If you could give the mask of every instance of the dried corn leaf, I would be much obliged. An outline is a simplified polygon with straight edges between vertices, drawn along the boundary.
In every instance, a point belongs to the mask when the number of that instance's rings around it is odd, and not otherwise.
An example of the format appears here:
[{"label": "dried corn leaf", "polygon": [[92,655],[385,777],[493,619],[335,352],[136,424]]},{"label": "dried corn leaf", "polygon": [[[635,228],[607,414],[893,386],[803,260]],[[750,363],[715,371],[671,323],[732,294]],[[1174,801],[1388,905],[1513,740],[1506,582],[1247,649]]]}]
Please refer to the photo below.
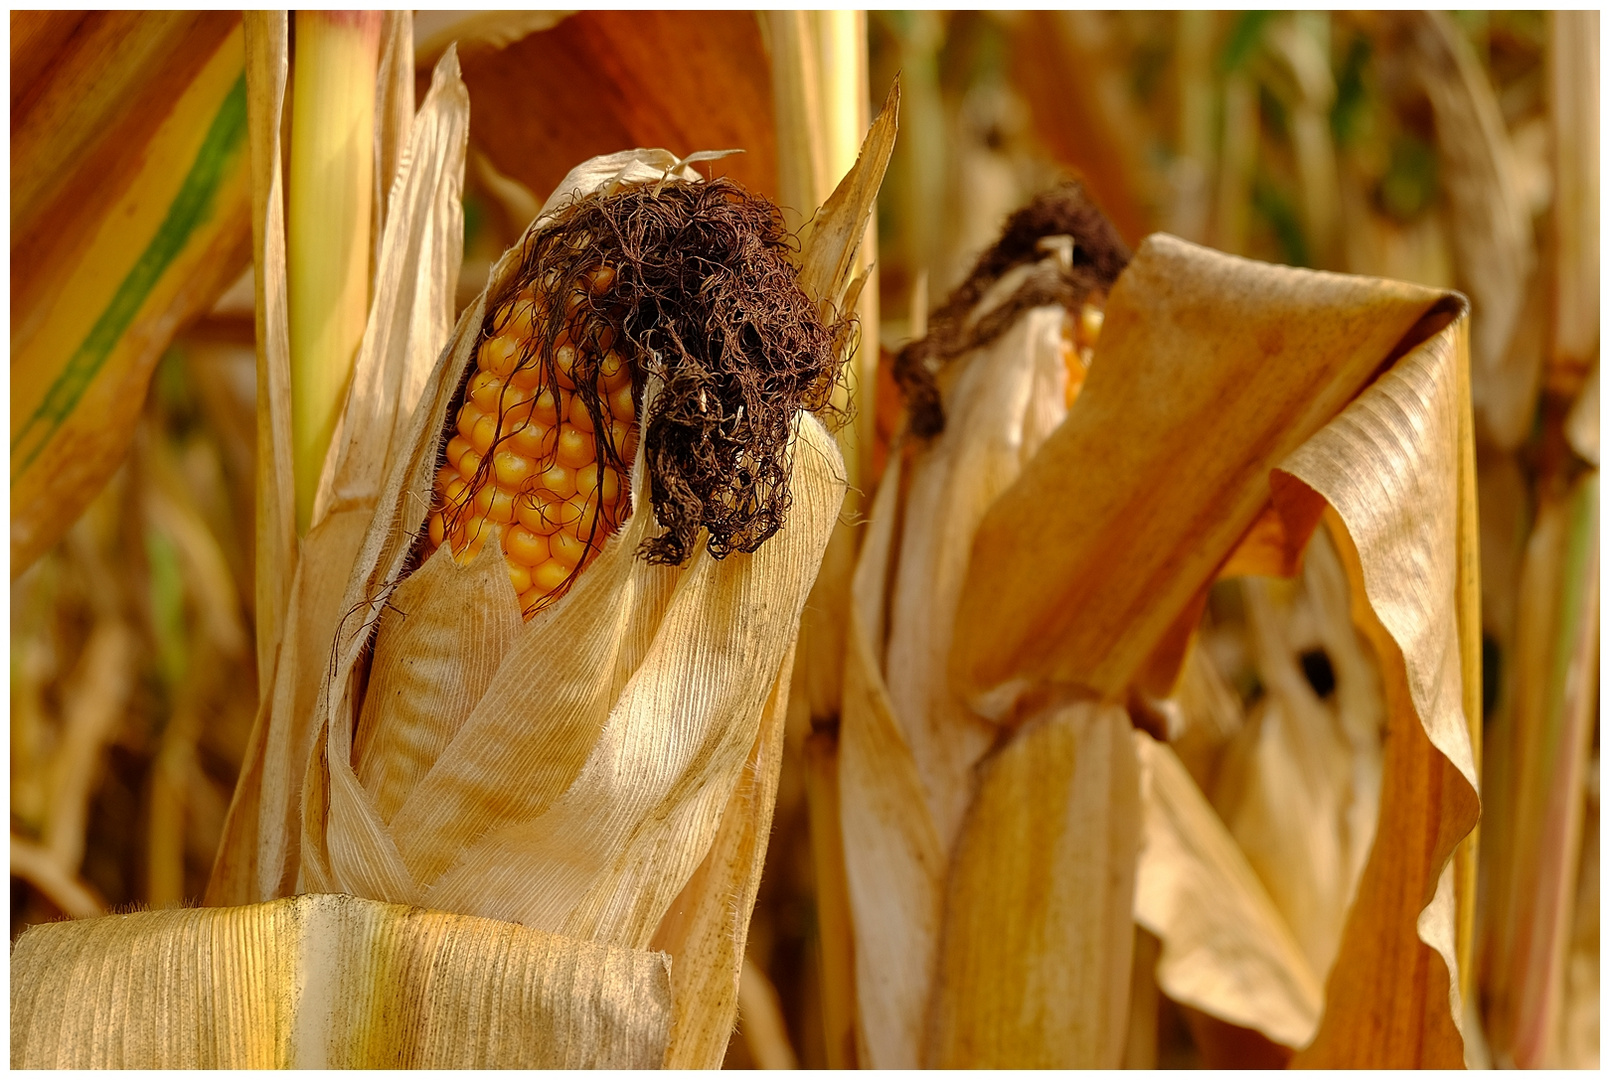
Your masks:
[{"label": "dried corn leaf", "polygon": [[978,791],[956,843],[945,901],[944,925],[929,1024],[927,1059],[937,1067],[1118,1067],[1127,1035],[1136,849],[1141,819],[1135,757],[1128,718],[1123,708],[1080,703],[1036,717],[979,768]]},{"label": "dried corn leaf", "polygon": [[[1144,242],[1109,299],[1097,356],[1075,409],[980,526],[958,615],[953,674],[965,695],[984,716],[1006,716],[1024,685],[1043,679],[1082,685],[1103,695],[1122,695],[1191,599],[1201,592],[1270,498],[1269,471],[1339,411],[1396,351],[1420,320],[1443,301],[1443,294],[1404,284],[1277,268],[1224,256],[1159,234]],[[1317,506],[1279,505],[1291,534],[1304,535],[1318,519]],[[1137,429],[1151,434],[1145,439],[1120,437]],[[1143,530],[1154,542],[1134,543]]]},{"label": "dried corn leaf", "polygon": [[751,190],[771,195],[776,192],[777,162],[769,66],[754,14],[741,11],[584,11],[499,49],[466,46],[463,59],[466,82],[477,105],[471,137],[501,171],[536,192],[552,191],[574,163],[628,146],[743,147],[746,152],[723,161],[719,170]]},{"label": "dried corn leaf", "polygon": [[1290,928],[1229,833],[1170,748],[1137,731],[1134,736],[1140,764],[1143,834],[1135,891],[1135,920],[1159,937],[1163,947],[1157,968],[1158,985],[1173,999],[1240,1026],[1256,1029],[1276,1042],[1291,1046],[1305,1046],[1317,1029],[1323,1004],[1323,985],[1309,965]]},{"label": "dried corn leaf", "polygon": [[13,574],[19,573],[53,544],[98,491],[127,448],[152,370],[178,328],[210,307],[245,262],[249,198],[242,37],[232,16],[95,15],[52,73],[25,96],[13,147],[13,239],[11,460]]},{"label": "dried corn leaf", "polygon": [[11,964],[12,1067],[17,1068],[652,1068],[660,1065],[671,1019],[668,964],[663,954],[567,939],[505,923],[405,908],[344,896],[301,896],[246,907],[178,910],[121,915],[32,927],[15,943]]},{"label": "dried corn leaf", "polygon": [[[462,182],[468,118],[468,101],[451,51],[443,59],[412,128],[392,194],[371,314],[355,364],[351,390],[322,474],[313,527],[303,539],[294,570],[270,689],[261,705],[207,894],[211,903],[263,901],[295,890],[301,788],[316,730],[313,713],[338,625],[350,617],[351,605],[342,607],[346,581],[375,514],[384,467],[398,454],[405,432],[416,426],[427,377],[451,329],[453,289],[462,241]],[[272,390],[288,386],[283,309],[283,215],[271,172],[264,214],[265,270],[258,279],[267,301],[258,379],[270,389],[267,431],[275,455],[290,460],[288,403]],[[283,39],[271,18],[264,32],[262,73],[283,79]],[[276,483],[273,507],[281,519],[276,535],[293,526],[290,492]],[[277,124],[272,107],[271,89],[260,122],[271,132]]]},{"label": "dried corn leaf", "polygon": [[1461,320],[1410,351],[1322,431],[1279,465],[1281,470],[1323,496],[1339,516],[1356,552],[1343,551],[1354,593],[1369,602],[1355,610],[1385,674],[1388,717],[1379,819],[1385,823],[1367,863],[1326,990],[1326,1014],[1314,1043],[1297,1057],[1299,1064],[1454,1067],[1463,1061],[1461,970],[1468,972],[1469,911],[1474,899],[1469,875],[1451,859],[1455,845],[1473,829],[1477,814],[1479,722],[1479,607],[1475,546],[1473,441],[1468,401],[1465,324]]}]

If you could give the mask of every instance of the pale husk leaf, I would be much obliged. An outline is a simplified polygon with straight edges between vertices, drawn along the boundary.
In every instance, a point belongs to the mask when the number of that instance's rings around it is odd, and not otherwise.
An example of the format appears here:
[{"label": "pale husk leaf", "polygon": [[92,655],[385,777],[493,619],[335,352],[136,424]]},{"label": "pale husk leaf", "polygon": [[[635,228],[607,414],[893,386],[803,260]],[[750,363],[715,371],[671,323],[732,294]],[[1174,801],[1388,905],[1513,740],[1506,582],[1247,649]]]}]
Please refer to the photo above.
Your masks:
[{"label": "pale husk leaf", "polygon": [[[461,190],[469,104],[451,54],[433,77],[432,89],[415,119],[392,196],[370,317],[356,361],[347,405],[325,463],[313,526],[300,543],[271,681],[254,725],[207,894],[211,904],[266,900],[295,890],[301,786],[315,736],[314,709],[339,624],[351,632],[363,625],[363,615],[344,599],[344,587],[375,513],[383,468],[401,441],[399,432],[417,423],[417,399],[451,325],[452,284],[460,255],[462,228]],[[264,267],[257,280],[270,301],[260,347],[260,384],[268,376],[272,449],[289,461],[288,365],[283,307],[283,206],[271,187],[264,212]],[[271,80],[277,70],[283,97],[283,36],[275,37],[271,18],[264,32],[262,67]],[[295,526],[288,486],[275,481],[274,510],[284,517],[275,535]],[[278,119],[266,105],[252,122],[277,130]]]},{"label": "pale husk leaf", "polygon": [[971,796],[970,770],[995,737],[994,725],[974,713],[951,689],[946,675],[954,628],[975,535],[994,502],[1067,414],[1063,402],[1067,376],[1061,350],[1062,307],[1053,305],[1029,310],[992,346],[975,354],[958,373],[947,401],[946,431],[913,455],[889,605],[887,649],[882,668],[890,703],[922,776],[927,805],[942,847],[950,849]]},{"label": "pale husk leaf", "polygon": [[1136,881],[1135,918],[1163,943],[1156,974],[1160,987],[1172,998],[1237,1025],[1261,1031],[1272,1040],[1290,1046],[1306,1045],[1316,1031],[1323,1004],[1323,984],[1312,970],[1286,922],[1237,845],[1171,749],[1138,731],[1134,735],[1141,773],[1143,836]]},{"label": "pale husk leaf", "polygon": [[658,1067],[669,1033],[671,1011],[668,960],[658,953],[579,941],[490,920],[399,907],[347,896],[308,895],[243,907],[146,912],[32,927],[14,945],[12,967],[13,1068],[649,1068]]},{"label": "pale husk leaf", "polygon": [[[945,679],[953,623],[974,534],[991,504],[1062,418],[1066,374],[1060,347],[1061,307],[1032,309],[1000,339],[963,361],[947,404],[947,430],[907,461],[892,461],[879,489],[855,578],[843,706],[841,799],[847,873],[857,932],[857,994],[872,1067],[913,1067],[920,1061],[926,1005],[936,952],[945,858],[972,797],[971,769],[995,738],[994,728],[953,694]],[[913,783],[921,802],[909,803]]]},{"label": "pale husk leaf", "polygon": [[405,799],[431,769],[489,686],[508,645],[516,639],[523,625],[495,530],[457,589],[443,588],[440,583],[461,573],[449,549],[442,547],[392,593],[390,633],[378,639],[352,754],[360,784],[372,794],[379,818],[390,823]]},{"label": "pale husk leaf", "polygon": [[672,903],[657,928],[651,946],[672,956],[673,1033],[665,1062],[667,1068],[718,1068],[726,1052],[738,1004],[748,926],[764,864],[782,759],[792,660],[787,659],[768,698],[753,748],[725,809],[718,831],[703,862]]},{"label": "pale husk leaf", "polygon": [[1027,723],[1000,752],[981,764],[977,793],[956,842],[946,896],[944,926],[929,1021],[927,1059],[936,1067],[1118,1067],[1127,1033],[1136,853],[1141,821],[1136,765],[1128,716],[1121,707],[1083,703],[1052,711]]},{"label": "pale husk leaf", "polygon": [[937,953],[947,856],[935,831],[920,773],[888,698],[878,655],[884,636],[884,599],[891,570],[891,549],[899,518],[900,460],[893,457],[876,496],[853,585],[839,749],[839,794],[846,877],[854,928],[856,997],[864,1052],[858,1063],[871,1068],[915,1068],[921,1064],[924,1014]]}]

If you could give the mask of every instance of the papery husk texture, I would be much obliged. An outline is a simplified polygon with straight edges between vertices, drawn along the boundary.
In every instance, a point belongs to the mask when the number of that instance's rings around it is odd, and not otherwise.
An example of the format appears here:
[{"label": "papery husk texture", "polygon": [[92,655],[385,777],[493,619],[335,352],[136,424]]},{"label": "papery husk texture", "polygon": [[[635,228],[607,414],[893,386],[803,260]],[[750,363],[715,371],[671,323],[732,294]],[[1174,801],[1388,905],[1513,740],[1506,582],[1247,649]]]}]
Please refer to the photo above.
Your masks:
[{"label": "papery husk texture", "polygon": [[240,907],[145,912],[32,927],[14,945],[11,962],[12,1068],[654,1068],[660,1063],[671,1019],[668,960],[661,954],[580,941],[495,921],[330,895],[317,894]]}]

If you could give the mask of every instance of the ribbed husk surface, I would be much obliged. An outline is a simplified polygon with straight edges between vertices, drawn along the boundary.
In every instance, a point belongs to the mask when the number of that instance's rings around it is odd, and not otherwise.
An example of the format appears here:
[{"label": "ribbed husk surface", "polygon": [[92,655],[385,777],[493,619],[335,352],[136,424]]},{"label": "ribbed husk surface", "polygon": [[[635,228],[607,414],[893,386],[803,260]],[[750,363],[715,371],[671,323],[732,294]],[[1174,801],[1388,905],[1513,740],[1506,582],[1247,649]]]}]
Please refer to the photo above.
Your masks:
[{"label": "ribbed husk surface", "polygon": [[[1123,1054],[1134,918],[1162,939],[1158,979],[1169,995],[1304,1050],[1298,1061],[1320,1065],[1451,1066],[1461,1063],[1461,981],[1473,894],[1468,851],[1453,852],[1475,825],[1479,697],[1473,465],[1465,324],[1459,297],[1391,282],[1268,267],[1155,235],[1144,243],[1112,292],[1090,373],[1066,418],[1043,414],[1056,378],[1028,312],[1011,334],[966,358],[946,394],[947,430],[893,465],[879,492],[856,578],[841,743],[841,816],[855,938],[860,1026],[868,1065],[1117,1066]],[[1376,843],[1335,861],[1358,891],[1340,924],[1306,947],[1254,875],[1247,856],[1166,745],[1129,732],[1127,707],[1171,694],[1209,586],[1221,572],[1290,575],[1328,505],[1360,628],[1385,679],[1386,731]],[[1309,957],[1333,949],[1336,961],[1316,972]],[[1368,747],[1356,781],[1368,798]]]},{"label": "ribbed husk surface", "polygon": [[13,1068],[656,1068],[671,1021],[669,969],[664,956],[568,938],[495,921],[332,895],[305,895],[242,907],[167,910],[32,927],[18,939],[11,957]]}]

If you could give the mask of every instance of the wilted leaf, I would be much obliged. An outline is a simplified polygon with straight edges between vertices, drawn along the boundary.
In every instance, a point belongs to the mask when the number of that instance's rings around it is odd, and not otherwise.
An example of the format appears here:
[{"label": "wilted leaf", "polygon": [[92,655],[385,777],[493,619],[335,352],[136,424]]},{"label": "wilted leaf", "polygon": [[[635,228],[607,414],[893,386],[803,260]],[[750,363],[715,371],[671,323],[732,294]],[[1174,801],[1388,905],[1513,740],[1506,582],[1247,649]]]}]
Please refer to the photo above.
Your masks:
[{"label": "wilted leaf", "polygon": [[1315,1042],[1295,1060],[1307,1064],[1454,1067],[1463,1061],[1460,1028],[1464,1020],[1460,976],[1467,971],[1474,875],[1449,857],[1476,822],[1479,731],[1479,600],[1475,545],[1474,460],[1465,366],[1465,330],[1461,321],[1410,351],[1322,431],[1279,465],[1335,508],[1357,553],[1343,551],[1354,596],[1366,596],[1369,607],[1354,609],[1384,673],[1388,715],[1379,820],[1384,823],[1363,875],[1326,988],[1326,1014]]},{"label": "wilted leaf", "polygon": [[[958,616],[953,671],[966,696],[984,715],[1005,716],[1022,687],[1041,679],[1080,684],[1105,695],[1121,695],[1193,597],[1197,596],[1270,499],[1268,472],[1347,404],[1443,295],[1410,285],[1284,269],[1235,259],[1156,235],[1144,243],[1110,297],[1096,357],[1076,408],[997,503],[979,529]],[[1317,505],[1279,505],[1290,535],[1304,536],[1318,519]],[[1148,438],[1118,437],[1134,430],[1148,432]],[[1142,526],[1150,543],[1133,542]]]}]

